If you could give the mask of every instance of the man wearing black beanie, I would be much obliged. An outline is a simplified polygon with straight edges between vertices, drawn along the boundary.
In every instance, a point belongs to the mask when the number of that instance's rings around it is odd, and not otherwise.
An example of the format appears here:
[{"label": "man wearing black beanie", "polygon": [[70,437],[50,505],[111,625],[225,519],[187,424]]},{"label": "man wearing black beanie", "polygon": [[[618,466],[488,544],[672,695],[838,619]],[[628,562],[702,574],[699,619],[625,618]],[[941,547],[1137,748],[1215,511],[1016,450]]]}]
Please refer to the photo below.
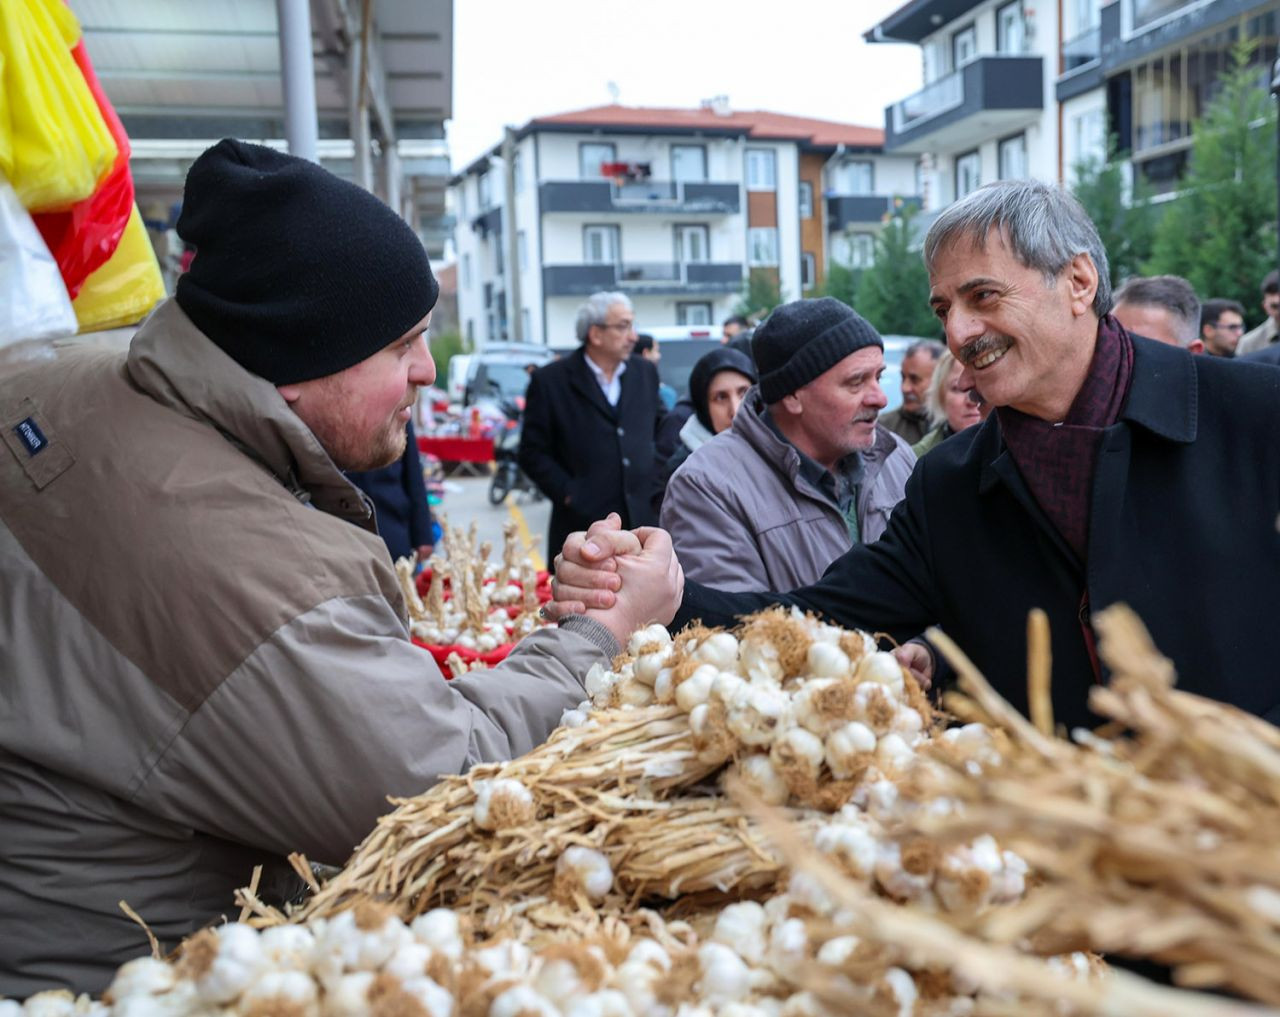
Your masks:
[{"label": "man wearing black beanie", "polygon": [[537,745],[585,695],[581,677],[641,623],[664,616],[657,603],[532,634],[499,668],[450,682],[410,639],[402,591],[366,499],[342,471],[384,465],[399,456],[416,390],[436,377],[424,336],[438,289],[421,244],[410,228],[375,197],[313,164],[262,147],[225,139],[197,159],[188,177],[178,231],[198,252],[174,299],[161,304],[135,335],[127,353],[80,346],[0,378],[0,603],[0,673],[6,677],[0,737],[0,996],[23,997],[49,987],[101,993],[120,964],[147,951],[146,935],[117,906],[128,899],[166,949],[228,911],[257,864],[265,866],[259,893],[280,903],[294,890],[285,856],[299,850],[313,861],[341,864],[386,808],[386,795],[410,795],[478,761],[513,758]]},{"label": "man wearing black beanie", "polygon": [[916,458],[904,441],[877,424],[877,415],[887,401],[878,381],[884,366],[883,341],[873,326],[841,301],[827,297],[780,305],[755,331],[751,346],[760,381],[747,395],[729,430],[694,451],[671,477],[662,506],[661,525],[667,529],[688,578],[724,590],[789,589],[815,581],[835,559],[855,544],[874,542],[884,530],[894,506],[900,501]]}]

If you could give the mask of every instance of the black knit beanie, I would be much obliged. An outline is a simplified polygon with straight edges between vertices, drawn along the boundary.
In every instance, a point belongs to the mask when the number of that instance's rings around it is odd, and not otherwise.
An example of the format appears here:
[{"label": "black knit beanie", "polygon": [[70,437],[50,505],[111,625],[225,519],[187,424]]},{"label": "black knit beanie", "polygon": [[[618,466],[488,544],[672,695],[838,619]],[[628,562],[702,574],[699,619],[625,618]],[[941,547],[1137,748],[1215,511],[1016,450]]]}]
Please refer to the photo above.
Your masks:
[{"label": "black knit beanie", "polygon": [[725,371],[733,371],[745,376],[754,384],[758,381],[757,373],[750,359],[741,352],[726,345],[710,351],[701,357],[691,371],[689,379],[689,395],[699,422],[709,431],[714,432],[709,410],[709,389],[716,375]]},{"label": "black knit beanie", "polygon": [[178,281],[175,299],[197,328],[247,370],[279,386],[330,375],[360,362],[404,335],[433,308],[439,291],[422,244],[405,221],[374,195],[309,161],[232,139],[224,139],[198,157],[187,175],[182,210],[176,226],[180,237],[197,248],[191,267]]},{"label": "black knit beanie", "polygon": [[752,341],[753,356],[760,375],[760,393],[766,406],[777,402],[814,379],[857,350],[873,345],[883,348],[883,341],[873,326],[841,301],[830,297],[794,301],[777,307],[755,331]]}]

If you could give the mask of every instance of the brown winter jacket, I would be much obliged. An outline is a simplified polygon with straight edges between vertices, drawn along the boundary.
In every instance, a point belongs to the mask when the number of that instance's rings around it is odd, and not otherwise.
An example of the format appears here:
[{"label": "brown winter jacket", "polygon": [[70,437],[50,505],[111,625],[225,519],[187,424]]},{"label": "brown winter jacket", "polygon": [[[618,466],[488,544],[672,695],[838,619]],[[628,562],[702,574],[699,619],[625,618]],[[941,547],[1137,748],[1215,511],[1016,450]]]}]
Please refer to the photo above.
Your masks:
[{"label": "brown winter jacket", "polygon": [[235,916],[233,893],[264,862],[267,887],[284,885],[282,855],[300,850],[315,862],[341,864],[387,808],[386,795],[411,795],[477,761],[510,758],[537,746],[584,693],[578,677],[607,654],[585,635],[550,631],[530,636],[501,668],[446,683],[429,654],[410,643],[401,593],[365,501],[270,384],[237,366],[169,301],[136,334],[128,354],[82,348],[0,379],[0,720],[0,993],[21,997],[47,986],[101,991],[117,965],[148,950],[144,934],[116,905],[127,900],[166,946],[221,915]]},{"label": "brown winter jacket", "polygon": [[[730,428],[694,451],[671,477],[662,505],[661,526],[669,531],[687,579],[724,591],[785,591],[815,582],[835,559],[850,549],[848,526],[836,506],[801,475],[799,453],[768,426],[758,388],[750,389]],[[862,544],[879,539],[914,467],[915,456],[903,440],[878,426],[873,447],[862,454],[864,472],[856,508]]]}]

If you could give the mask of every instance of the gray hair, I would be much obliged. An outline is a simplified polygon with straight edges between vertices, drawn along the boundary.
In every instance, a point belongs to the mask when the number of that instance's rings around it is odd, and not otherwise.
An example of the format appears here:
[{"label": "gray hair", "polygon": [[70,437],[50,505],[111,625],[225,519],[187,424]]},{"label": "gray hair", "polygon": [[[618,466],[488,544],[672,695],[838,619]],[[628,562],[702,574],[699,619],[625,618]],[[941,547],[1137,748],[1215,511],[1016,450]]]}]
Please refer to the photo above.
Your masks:
[{"label": "gray hair", "polygon": [[926,397],[926,409],[932,426],[936,428],[947,421],[944,399],[949,377],[957,361],[949,349],[944,349],[936,362]]},{"label": "gray hair", "polygon": [[930,359],[936,362],[945,350],[945,345],[937,340],[927,339],[921,339],[910,344],[904,351],[903,361],[919,353],[926,353]]},{"label": "gray hair", "polygon": [[1186,279],[1174,274],[1148,277],[1131,277],[1125,281],[1115,295],[1115,306],[1125,305],[1144,307],[1155,307],[1167,310],[1177,323],[1180,345],[1186,347],[1199,337],[1201,322],[1201,305],[1193,287]]},{"label": "gray hair", "polygon": [[998,228],[1015,257],[1025,266],[1041,272],[1050,285],[1077,254],[1086,253],[1091,258],[1098,275],[1098,284],[1092,307],[1099,319],[1111,310],[1112,299],[1107,256],[1098,232],[1077,199],[1063,188],[1029,180],[1005,180],[985,185],[946,208],[929,228],[924,243],[924,262],[932,276],[939,253],[966,238],[978,249],[984,249],[990,231]]},{"label": "gray hair", "polygon": [[624,305],[629,311],[634,310],[631,301],[624,293],[619,292],[599,291],[588,297],[578,310],[575,322],[575,333],[579,343],[585,344],[591,327],[605,325],[610,307],[619,304]]}]

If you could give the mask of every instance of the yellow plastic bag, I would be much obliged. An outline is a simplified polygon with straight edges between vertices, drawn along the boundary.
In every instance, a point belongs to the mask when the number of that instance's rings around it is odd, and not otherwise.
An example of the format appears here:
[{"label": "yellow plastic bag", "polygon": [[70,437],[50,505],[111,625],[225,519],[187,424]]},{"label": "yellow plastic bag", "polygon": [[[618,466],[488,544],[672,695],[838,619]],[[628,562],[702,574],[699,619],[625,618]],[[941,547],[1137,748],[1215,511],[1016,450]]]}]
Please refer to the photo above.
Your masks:
[{"label": "yellow plastic bag", "polygon": [[114,328],[138,322],[166,295],[158,262],[136,204],[114,254],[108,261],[88,276],[72,304],[82,332]]},{"label": "yellow plastic bag", "polygon": [[63,0],[3,0],[0,4],[0,90],[4,98],[0,110],[0,174],[9,180],[24,207],[33,212],[58,211],[89,196],[111,171],[119,150],[70,51],[80,38],[80,26]]}]

